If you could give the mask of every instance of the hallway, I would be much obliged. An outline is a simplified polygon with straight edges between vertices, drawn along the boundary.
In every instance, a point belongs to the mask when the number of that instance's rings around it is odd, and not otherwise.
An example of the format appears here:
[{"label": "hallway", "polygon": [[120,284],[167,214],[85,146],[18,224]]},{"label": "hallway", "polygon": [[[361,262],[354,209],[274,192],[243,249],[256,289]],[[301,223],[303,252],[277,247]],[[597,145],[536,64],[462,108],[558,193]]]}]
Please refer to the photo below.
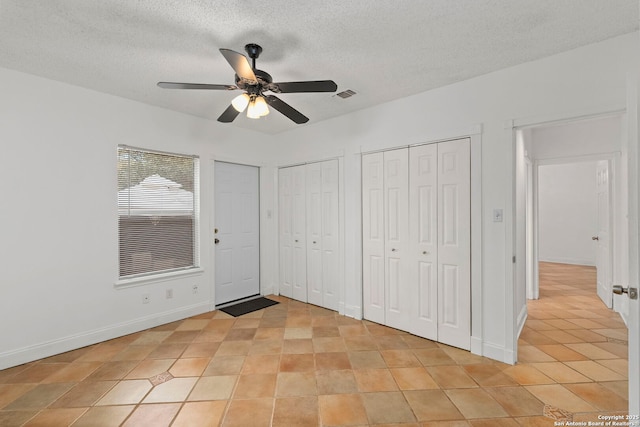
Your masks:
[{"label": "hallway", "polygon": [[627,414],[627,363],[626,328],[617,314],[609,311],[595,295],[595,268],[559,264],[541,264],[541,299],[529,302],[529,315],[519,343],[519,364],[511,366],[366,321],[358,321],[315,306],[276,296],[280,304],[234,319],[219,310],[38,361],[0,371],[0,426],[21,426],[234,426],[399,425],[416,427],[553,426],[555,421],[598,420],[598,415]]}]

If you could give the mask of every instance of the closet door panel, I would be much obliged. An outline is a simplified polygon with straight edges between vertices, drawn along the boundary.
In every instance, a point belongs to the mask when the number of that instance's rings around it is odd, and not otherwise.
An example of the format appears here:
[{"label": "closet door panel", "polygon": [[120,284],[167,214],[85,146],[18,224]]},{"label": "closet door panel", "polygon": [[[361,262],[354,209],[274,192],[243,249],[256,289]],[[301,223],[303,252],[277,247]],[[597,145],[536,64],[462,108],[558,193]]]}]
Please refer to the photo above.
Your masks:
[{"label": "closet door panel", "polygon": [[322,306],[323,295],[322,284],[323,280],[322,275],[322,211],[322,166],[320,163],[306,164],[307,225],[306,223],[307,239],[307,302]]},{"label": "closet door panel", "polygon": [[438,315],[437,238],[438,234],[437,213],[438,202],[437,193],[437,144],[429,144],[410,148],[409,167],[410,178],[409,249],[408,257],[410,280],[412,292],[415,296],[411,301],[412,333],[433,340],[438,340]]},{"label": "closet door panel", "polygon": [[321,240],[322,260],[322,303],[319,305],[332,310],[338,310],[339,296],[339,260],[338,256],[339,252],[339,196],[338,191],[339,169],[337,160],[330,160],[321,163],[322,179],[322,223],[321,232],[322,236]]},{"label": "closet door panel", "polygon": [[438,143],[438,300],[438,341],[468,350],[470,346],[470,177],[470,147],[468,139]]},{"label": "closet door panel", "polygon": [[292,291],[294,299],[305,302],[307,301],[307,278],[306,235],[306,175],[305,166],[297,166],[291,168],[292,178],[292,208],[293,268]]},{"label": "closet door panel", "polygon": [[279,293],[287,297],[293,297],[294,265],[294,261],[293,232],[292,228],[293,222],[293,195],[292,172],[290,168],[279,169],[278,187],[279,185],[279,220],[280,280]]},{"label": "closet door panel", "polygon": [[363,228],[363,304],[364,318],[381,324],[385,324],[385,256],[384,247],[385,243],[384,230],[384,162],[383,153],[374,153],[362,156],[362,194]]},{"label": "closet door panel", "polygon": [[413,297],[410,288],[407,265],[409,228],[408,223],[408,148],[383,152],[384,164],[384,201],[385,209],[384,213],[385,229],[385,294],[386,308],[385,319],[387,325],[393,327],[404,330],[410,330],[410,302]]}]

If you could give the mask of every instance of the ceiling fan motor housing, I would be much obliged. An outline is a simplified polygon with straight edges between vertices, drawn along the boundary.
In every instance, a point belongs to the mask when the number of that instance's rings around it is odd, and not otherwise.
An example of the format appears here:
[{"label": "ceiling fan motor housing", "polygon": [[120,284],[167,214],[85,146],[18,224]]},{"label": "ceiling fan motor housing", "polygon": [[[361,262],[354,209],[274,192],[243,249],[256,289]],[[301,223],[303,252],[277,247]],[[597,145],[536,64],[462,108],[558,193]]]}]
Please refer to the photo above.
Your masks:
[{"label": "ceiling fan motor housing", "polygon": [[235,82],[237,87],[250,93],[258,93],[264,90],[269,90],[268,86],[273,82],[271,75],[264,71],[255,69],[253,69],[258,84],[250,84],[236,74],[235,77]]}]

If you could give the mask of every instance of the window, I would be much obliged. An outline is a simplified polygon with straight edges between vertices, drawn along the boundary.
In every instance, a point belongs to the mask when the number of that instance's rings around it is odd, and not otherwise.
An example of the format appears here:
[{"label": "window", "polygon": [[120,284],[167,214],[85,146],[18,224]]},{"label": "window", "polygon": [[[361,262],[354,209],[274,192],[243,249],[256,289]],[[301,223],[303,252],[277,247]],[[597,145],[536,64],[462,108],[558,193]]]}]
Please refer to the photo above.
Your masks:
[{"label": "window", "polygon": [[120,279],[198,267],[198,165],[198,157],[158,152],[118,145],[118,190],[119,274]]}]

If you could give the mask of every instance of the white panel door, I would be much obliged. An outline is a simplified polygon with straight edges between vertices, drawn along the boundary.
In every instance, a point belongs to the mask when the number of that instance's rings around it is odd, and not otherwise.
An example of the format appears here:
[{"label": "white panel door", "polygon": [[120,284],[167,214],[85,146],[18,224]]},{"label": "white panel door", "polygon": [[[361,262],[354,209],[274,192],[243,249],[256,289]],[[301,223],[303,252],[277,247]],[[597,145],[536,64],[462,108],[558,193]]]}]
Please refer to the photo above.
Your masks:
[{"label": "white panel door", "polygon": [[468,139],[438,143],[438,320],[438,341],[464,349],[470,349],[470,199],[470,147]]},{"label": "white panel door", "polygon": [[412,322],[410,332],[416,335],[436,341],[438,340],[438,210],[437,167],[438,163],[437,154],[437,144],[430,144],[410,148],[409,168],[409,247],[407,258],[410,271],[409,280],[412,290],[413,297],[410,301]]},{"label": "white panel door", "polygon": [[321,306],[323,301],[322,271],[323,267],[322,240],[322,163],[314,163],[306,165],[306,180],[307,222],[306,226],[307,238],[307,302]]},{"label": "white panel door", "polygon": [[305,166],[297,166],[289,168],[292,174],[292,224],[293,252],[292,279],[293,293],[292,297],[297,300],[307,302],[307,285],[306,226],[306,175]]},{"label": "white panel door", "polygon": [[322,301],[319,305],[325,308],[338,311],[339,297],[339,212],[338,206],[339,200],[339,173],[338,160],[329,160],[321,163],[322,185],[322,199],[321,203],[322,207],[321,243],[322,259]]},{"label": "white panel door", "polygon": [[250,166],[215,161],[214,168],[215,227],[219,230],[215,237],[219,240],[215,247],[215,301],[217,305],[259,294],[260,290],[259,275],[259,168]]},{"label": "white panel door", "polygon": [[279,294],[290,298],[293,297],[294,266],[293,231],[293,191],[292,172],[291,168],[284,168],[279,170],[278,184],[279,204],[279,247],[280,275]]},{"label": "white panel door", "polygon": [[611,308],[613,299],[612,288],[611,266],[610,233],[610,196],[609,163],[606,159],[597,163],[596,170],[597,217],[598,230],[596,235],[592,237],[596,242],[597,246],[596,251],[597,289],[597,294],[608,307]]},{"label": "white panel door", "polygon": [[409,231],[408,216],[408,148],[384,152],[384,202],[385,210],[384,214],[385,234],[385,324],[389,326],[407,331],[410,329],[411,319],[410,312],[411,300],[414,296],[409,285],[408,262],[408,235]]},{"label": "white panel door", "polygon": [[365,319],[384,324],[385,320],[385,273],[384,262],[385,256],[384,247],[385,243],[384,222],[384,165],[383,152],[362,155],[362,195],[363,227],[362,235],[363,243],[363,314]]}]

